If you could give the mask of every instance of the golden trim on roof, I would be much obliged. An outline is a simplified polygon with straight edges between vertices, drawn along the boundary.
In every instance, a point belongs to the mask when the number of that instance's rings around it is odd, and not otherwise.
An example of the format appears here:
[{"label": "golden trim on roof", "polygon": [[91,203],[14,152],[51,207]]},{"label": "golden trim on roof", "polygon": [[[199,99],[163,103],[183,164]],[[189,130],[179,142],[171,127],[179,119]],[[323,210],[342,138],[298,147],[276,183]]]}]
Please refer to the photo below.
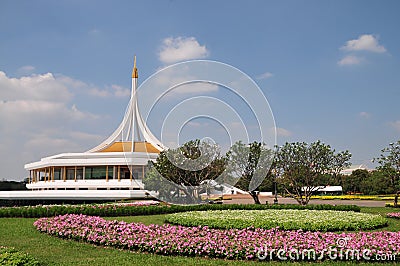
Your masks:
[{"label": "golden trim on roof", "polygon": [[132,78],[138,78],[138,71],[136,67],[136,54],[134,57],[134,66],[132,72]]},{"label": "golden trim on roof", "polygon": [[[132,142],[115,142],[110,146],[109,146],[99,152],[131,152]],[[136,152],[155,153],[159,154],[161,152],[150,143],[148,142],[134,142],[134,147],[133,151]]]}]

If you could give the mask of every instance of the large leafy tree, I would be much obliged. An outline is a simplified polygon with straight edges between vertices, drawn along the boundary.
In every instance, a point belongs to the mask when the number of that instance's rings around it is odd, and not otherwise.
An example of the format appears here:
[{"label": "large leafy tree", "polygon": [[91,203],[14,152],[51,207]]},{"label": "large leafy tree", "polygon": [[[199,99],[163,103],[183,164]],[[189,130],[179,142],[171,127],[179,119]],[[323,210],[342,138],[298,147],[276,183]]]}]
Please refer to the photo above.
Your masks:
[{"label": "large leafy tree", "polygon": [[399,182],[400,180],[400,140],[395,143],[390,143],[389,146],[381,150],[381,154],[379,158],[375,158],[374,161],[379,163],[377,169],[383,172],[390,180],[390,185],[394,191],[399,190],[400,186]]},{"label": "large leafy tree", "polygon": [[364,169],[357,169],[352,172],[351,175],[343,177],[344,180],[343,185],[343,190],[347,192],[354,193],[364,193],[363,188],[365,188],[370,175],[368,171]]},{"label": "large leafy tree", "polygon": [[225,168],[226,159],[221,154],[218,146],[208,142],[200,142],[200,140],[194,140],[186,143],[179,148],[162,151],[154,163],[150,162],[150,169],[147,173],[143,181],[145,189],[159,192],[159,197],[169,202],[182,203],[196,203],[201,202],[200,193],[210,189],[210,184],[218,185],[217,183],[209,182],[222,174]]},{"label": "large leafy tree", "polygon": [[245,144],[238,140],[231,148],[226,157],[228,161],[227,166],[226,173],[230,182],[236,183],[235,186],[249,193],[256,204],[260,204],[259,196],[257,192],[260,188],[271,187],[272,181],[272,173],[270,170],[274,155],[274,151],[268,148],[260,142],[253,142],[249,144]]},{"label": "large leafy tree", "polygon": [[347,151],[336,153],[334,149],[320,141],[317,141],[310,144],[303,142],[287,143],[283,146],[279,147],[275,158],[276,170],[279,175],[277,180],[282,186],[287,194],[296,200],[300,205],[307,205],[313,192],[322,187],[324,187],[328,184],[321,184],[322,177],[330,176],[335,180],[343,168],[350,166],[349,161],[352,155]]}]

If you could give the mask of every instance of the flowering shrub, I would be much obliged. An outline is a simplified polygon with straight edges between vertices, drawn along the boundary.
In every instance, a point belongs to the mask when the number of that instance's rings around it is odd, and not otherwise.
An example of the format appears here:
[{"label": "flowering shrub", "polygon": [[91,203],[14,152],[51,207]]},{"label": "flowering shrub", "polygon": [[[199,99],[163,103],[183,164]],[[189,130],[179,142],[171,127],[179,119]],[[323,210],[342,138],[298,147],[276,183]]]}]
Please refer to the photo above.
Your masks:
[{"label": "flowering shrub", "polygon": [[262,228],[269,229],[277,227],[286,230],[296,230],[300,229],[310,231],[333,231],[350,230],[371,229],[387,225],[387,221],[383,216],[364,213],[349,212],[325,210],[222,210],[220,211],[196,211],[181,213],[170,214],[166,216],[166,221],[173,224],[188,226],[207,226],[213,228],[228,229],[233,228],[242,229],[252,226],[258,228]]},{"label": "flowering shrub", "polygon": [[0,217],[25,217],[32,218],[47,217],[66,214],[78,214],[95,215],[105,217],[125,216],[162,214],[191,211],[214,210],[236,209],[247,210],[283,209],[306,209],[325,210],[360,211],[360,207],[353,205],[338,205],[336,206],[324,204],[318,205],[309,205],[305,206],[289,204],[264,205],[248,204],[225,204],[181,205],[163,205],[154,201],[150,203],[140,202],[142,203],[128,203],[106,204],[67,205],[42,205],[30,207],[0,207]]},{"label": "flowering shrub", "polygon": [[[358,250],[368,249],[370,256],[377,254],[397,254],[400,250],[400,232],[368,232],[346,233],[321,232],[287,231],[276,229],[270,229],[252,228],[223,230],[210,228],[205,226],[191,227],[176,226],[167,224],[161,225],[146,225],[139,223],[128,223],[120,221],[113,221],[105,220],[99,217],[71,214],[50,218],[41,218],[33,224],[39,231],[62,238],[80,240],[98,245],[115,247],[166,255],[201,256],[228,259],[242,259],[253,260],[258,258],[258,254],[262,253],[266,250],[276,250],[281,249],[288,252],[296,248],[300,252],[313,248],[319,254],[327,250],[344,248]],[[275,257],[269,257],[265,259],[278,259]]]},{"label": "flowering shrub", "polygon": [[400,219],[400,212],[395,212],[391,213],[387,213],[387,215],[386,213],[387,217],[392,218]]},{"label": "flowering shrub", "polygon": [[14,249],[15,248],[4,247],[0,246],[0,265],[5,265],[3,266],[11,265],[15,266],[19,265],[32,266],[36,266],[40,265],[38,261],[34,258],[28,254],[23,253]]}]

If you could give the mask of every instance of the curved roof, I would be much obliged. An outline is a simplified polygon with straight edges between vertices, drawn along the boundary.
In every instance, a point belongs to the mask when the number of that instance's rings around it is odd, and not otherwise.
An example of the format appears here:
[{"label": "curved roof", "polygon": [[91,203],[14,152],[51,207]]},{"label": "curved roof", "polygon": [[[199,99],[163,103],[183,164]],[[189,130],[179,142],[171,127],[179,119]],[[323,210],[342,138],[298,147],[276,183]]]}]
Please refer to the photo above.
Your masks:
[{"label": "curved roof", "polygon": [[[130,152],[132,151],[132,142],[114,142],[113,144],[99,151],[100,152]],[[138,152],[155,153],[159,154],[160,152],[159,150],[150,143],[148,142],[135,142],[133,143],[134,145],[133,152]]]},{"label": "curved roof", "polygon": [[[166,148],[152,133],[141,116],[137,102],[137,92],[136,94],[138,75],[138,71],[136,67],[136,58],[135,56],[134,67],[132,73],[132,77],[131,98],[125,115],[119,127],[105,140],[102,143],[88,151],[90,153],[96,152],[115,151],[123,152],[140,151],[152,153],[159,153]],[[132,143],[134,143],[134,149],[132,149]]]}]

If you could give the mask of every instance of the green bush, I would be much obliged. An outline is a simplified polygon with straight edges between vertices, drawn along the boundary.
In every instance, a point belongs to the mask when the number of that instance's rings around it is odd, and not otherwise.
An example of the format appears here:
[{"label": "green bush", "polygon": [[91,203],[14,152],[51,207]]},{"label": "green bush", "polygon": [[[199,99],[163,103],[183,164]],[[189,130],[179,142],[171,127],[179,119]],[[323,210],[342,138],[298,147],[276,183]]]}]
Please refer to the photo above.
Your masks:
[{"label": "green bush", "polygon": [[160,214],[167,214],[171,213],[192,211],[213,210],[255,210],[278,209],[296,209],[301,210],[305,209],[312,210],[324,210],[351,211],[360,212],[360,207],[353,205],[336,205],[338,206],[324,204],[322,205],[309,205],[305,206],[290,204],[262,205],[250,204],[214,204],[192,205],[167,205],[145,206],[104,205],[87,204],[87,205],[44,206],[26,207],[6,207],[0,208],[0,217],[20,217],[33,218],[48,217],[66,214],[81,214],[106,217],[125,216],[155,215]]},{"label": "green bush", "polygon": [[291,209],[279,210],[268,209],[270,210],[223,210],[201,211],[194,211],[182,213],[176,213],[167,215],[165,219],[168,223],[186,226],[207,226],[211,228],[226,229],[243,229],[251,227],[269,229],[278,227],[283,230],[298,230],[300,229],[308,231],[333,231],[373,229],[385,226],[387,225],[387,219],[379,215],[372,214],[341,211],[323,210],[295,210]]},{"label": "green bush", "polygon": [[27,266],[37,266],[41,264],[35,259],[35,258],[28,254],[23,253],[12,248],[4,247],[0,247],[0,265],[9,266],[18,266],[22,265]]}]

